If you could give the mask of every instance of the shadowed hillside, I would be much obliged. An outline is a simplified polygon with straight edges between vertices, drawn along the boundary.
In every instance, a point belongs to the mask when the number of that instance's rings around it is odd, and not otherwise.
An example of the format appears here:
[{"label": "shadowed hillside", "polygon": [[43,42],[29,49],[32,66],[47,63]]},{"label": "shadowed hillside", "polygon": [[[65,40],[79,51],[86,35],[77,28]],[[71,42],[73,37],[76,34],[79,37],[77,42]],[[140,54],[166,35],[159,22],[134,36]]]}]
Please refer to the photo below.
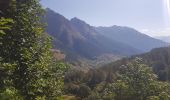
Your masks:
[{"label": "shadowed hillside", "polygon": [[109,54],[117,56],[118,55],[123,56],[127,56],[135,54],[141,53],[141,51],[123,43],[118,42],[114,40],[108,38],[102,35],[95,30],[95,28],[76,18],[71,19],[71,21],[70,21],[61,15],[49,9],[47,9],[46,20],[48,24],[46,31],[52,36],[53,40],[54,48],[60,49],[61,50],[65,52],[67,56],[67,59],[76,59],[81,58],[92,59],[96,59],[100,56],[104,55]]}]

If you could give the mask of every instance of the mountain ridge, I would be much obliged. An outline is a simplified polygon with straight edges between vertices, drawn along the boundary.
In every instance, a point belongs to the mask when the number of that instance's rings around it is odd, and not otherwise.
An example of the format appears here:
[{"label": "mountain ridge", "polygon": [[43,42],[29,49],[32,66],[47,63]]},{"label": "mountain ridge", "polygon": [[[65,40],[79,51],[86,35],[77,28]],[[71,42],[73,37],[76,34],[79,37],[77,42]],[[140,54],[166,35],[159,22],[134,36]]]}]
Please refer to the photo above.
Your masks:
[{"label": "mountain ridge", "polygon": [[169,44],[160,40],[154,38],[140,32],[132,28],[127,27],[123,27],[114,25],[115,26],[107,27],[96,27],[96,30],[100,33],[109,38],[111,38],[117,41],[128,44],[129,45],[143,51],[143,52],[147,52],[153,49],[154,48],[168,46]]},{"label": "mountain ridge", "polygon": [[155,38],[159,39],[168,43],[170,43],[170,36],[159,36],[155,37]]},{"label": "mountain ridge", "polygon": [[[46,29],[46,31],[53,39],[54,48],[58,49],[62,51],[67,55],[66,58],[67,60],[72,61],[78,60],[82,58],[84,58],[90,60],[95,60],[99,57],[103,55],[115,55],[115,57],[122,57],[134,55],[146,52],[126,43],[121,41],[118,41],[107,36],[97,30],[96,27],[92,26],[84,21],[75,17],[70,20],[59,14],[50,9],[47,9],[47,11],[45,19],[47,21],[48,25]],[[110,56],[114,58],[112,59],[111,58],[108,57],[110,61],[114,61],[113,59],[114,59],[118,59],[112,56]],[[136,31],[135,30],[136,34],[140,34]]]}]

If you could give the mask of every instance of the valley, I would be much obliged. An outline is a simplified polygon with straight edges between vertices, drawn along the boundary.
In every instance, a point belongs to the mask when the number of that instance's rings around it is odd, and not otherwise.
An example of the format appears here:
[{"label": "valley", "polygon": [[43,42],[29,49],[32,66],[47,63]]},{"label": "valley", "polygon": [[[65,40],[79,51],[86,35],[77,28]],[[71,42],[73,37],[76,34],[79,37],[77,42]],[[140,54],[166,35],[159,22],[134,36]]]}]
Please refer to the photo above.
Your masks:
[{"label": "valley", "polygon": [[70,20],[67,19],[63,16],[55,12],[48,8],[47,9],[47,13],[45,19],[46,20],[48,25],[46,29],[47,33],[52,37],[54,46],[55,47],[52,48],[61,50],[66,56],[66,61],[73,62],[79,62],[86,63],[86,66],[90,66],[94,67],[103,65],[115,61],[124,57],[128,57],[130,56],[148,52],[153,49],[155,48],[168,46],[170,44],[165,42],[161,40],[156,39],[146,35],[134,29],[127,27],[116,26],[106,27],[96,27],[92,26],[81,20],[77,18],[76,17]]},{"label": "valley", "polygon": [[170,18],[170,0],[138,0],[105,0],[59,0],[0,0],[0,100],[170,100],[170,40],[169,36]]}]

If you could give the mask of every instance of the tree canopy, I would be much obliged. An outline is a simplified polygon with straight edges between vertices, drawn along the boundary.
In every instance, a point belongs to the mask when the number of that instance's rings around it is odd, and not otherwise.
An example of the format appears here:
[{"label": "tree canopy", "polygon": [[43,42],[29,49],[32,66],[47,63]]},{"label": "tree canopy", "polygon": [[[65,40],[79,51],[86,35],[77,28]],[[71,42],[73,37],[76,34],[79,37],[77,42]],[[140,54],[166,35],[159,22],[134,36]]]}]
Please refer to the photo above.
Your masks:
[{"label": "tree canopy", "polygon": [[61,96],[63,85],[63,73],[66,67],[66,65],[62,63],[56,63],[55,58],[54,60],[50,50],[52,46],[51,44],[51,40],[47,34],[46,36],[45,30],[45,26],[42,22],[41,19],[43,15],[44,11],[41,6],[39,0],[7,0],[1,0],[0,5],[5,5],[0,7],[1,14],[0,23],[0,49],[1,47],[0,56],[0,80],[1,78],[0,87],[0,97],[2,100],[6,98],[6,99],[21,100],[36,100],[34,99],[43,100],[49,99],[51,100],[56,99]]}]

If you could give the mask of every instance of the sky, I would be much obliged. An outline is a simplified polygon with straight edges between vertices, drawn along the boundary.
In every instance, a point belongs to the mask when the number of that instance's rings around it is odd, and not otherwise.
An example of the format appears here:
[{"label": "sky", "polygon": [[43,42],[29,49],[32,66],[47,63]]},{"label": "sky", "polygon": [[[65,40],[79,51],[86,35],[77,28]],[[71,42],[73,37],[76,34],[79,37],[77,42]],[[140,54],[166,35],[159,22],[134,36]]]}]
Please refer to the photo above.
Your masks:
[{"label": "sky", "polygon": [[74,17],[76,17],[82,20],[93,26],[114,26],[112,25],[126,26],[134,28],[141,32],[146,33],[146,34],[154,37],[157,36],[170,36],[170,0],[42,0],[41,2],[44,7],[46,7],[50,8],[56,12],[61,14],[67,18],[70,19]]}]

